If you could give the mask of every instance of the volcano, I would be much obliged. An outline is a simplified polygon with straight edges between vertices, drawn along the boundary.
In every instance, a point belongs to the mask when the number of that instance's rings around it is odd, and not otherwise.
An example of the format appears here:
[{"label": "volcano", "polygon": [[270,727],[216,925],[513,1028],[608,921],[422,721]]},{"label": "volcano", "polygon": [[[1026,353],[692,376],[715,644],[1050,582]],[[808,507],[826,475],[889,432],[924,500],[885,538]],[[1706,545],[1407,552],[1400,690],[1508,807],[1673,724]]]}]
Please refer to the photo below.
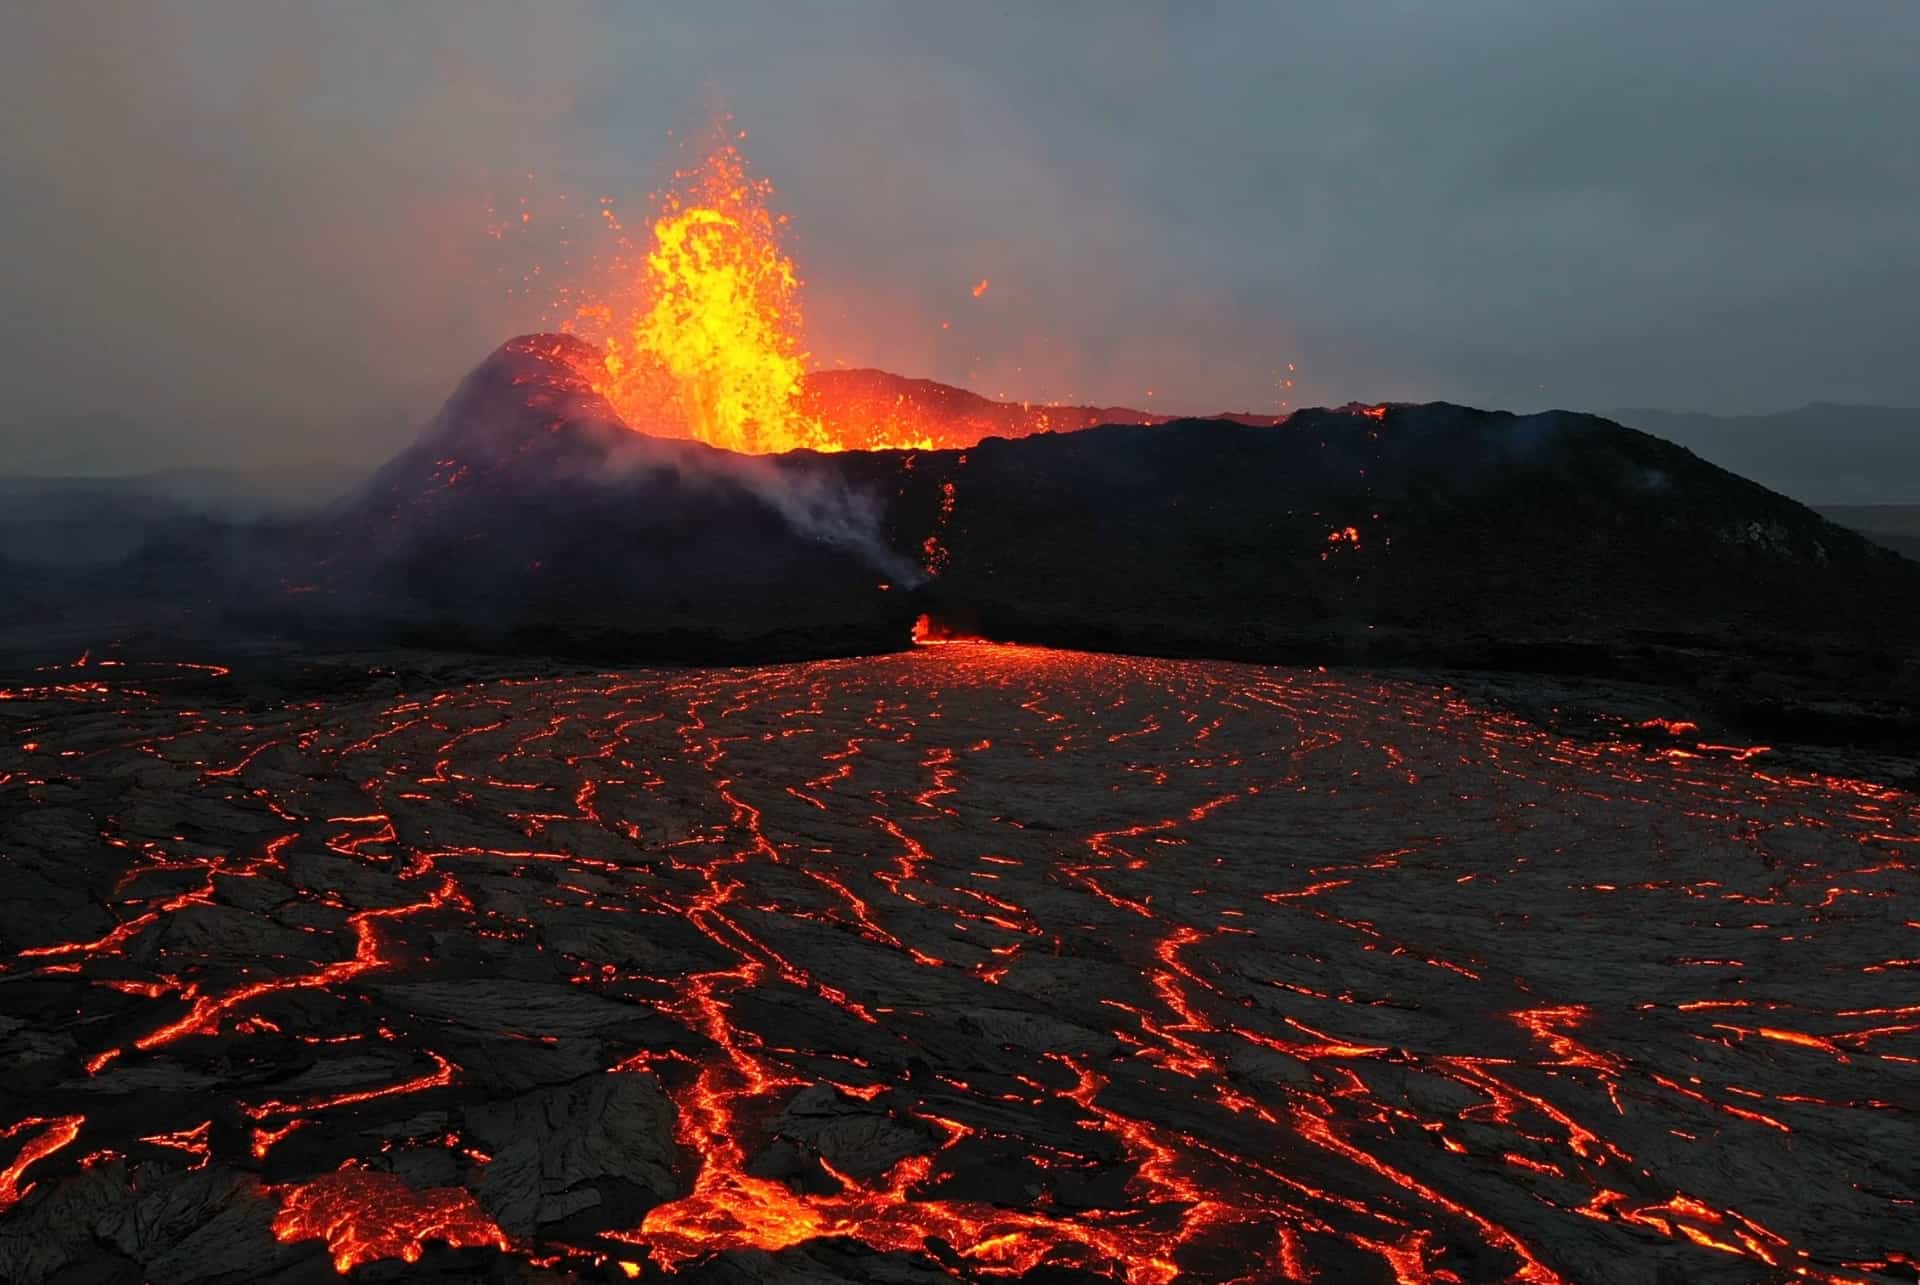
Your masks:
[{"label": "volcano", "polygon": [[[966,397],[936,393],[964,447],[740,454],[638,430],[595,385],[601,350],[570,336],[525,335],[491,353],[412,444],[326,513],[272,524],[171,520],[131,557],[84,574],[11,567],[47,640],[58,618],[91,644],[0,676],[0,859],[17,894],[1,905],[0,1053],[19,1102],[0,1134],[0,1277],[10,1281],[632,1280],[1215,1285],[1266,1279],[1493,1282],[1897,1279],[1910,1268],[1898,1112],[1914,1057],[1910,867],[1920,815],[1862,745],[1913,744],[1920,568],[1667,442],[1591,416],[1374,405],[1299,412],[1279,425],[1196,419],[970,437]],[[1653,708],[1570,729],[1546,672],[1655,679]],[[1738,723],[1822,738],[1849,776],[1695,724],[1703,698]],[[1233,658],[1402,667],[1398,674],[1237,663]]]},{"label": "volcano", "polygon": [[927,436],[964,437],[965,447],[748,456],[634,431],[591,386],[594,348],[569,336],[534,336],[505,343],[468,378],[420,438],[316,528],[284,533],[297,556],[327,555],[282,577],[320,588],[292,603],[302,614],[506,647],[618,656],[803,657],[900,646],[925,612],[996,638],[1149,653],[1318,662],[1442,664],[1677,679],[1764,703],[1816,703],[1837,692],[1920,697],[1912,654],[1920,629],[1920,567],[1673,444],[1594,416],[1558,412],[1521,416],[1438,403],[1299,411],[1281,424],[1219,418],[1042,428],[1033,411],[931,383],[866,372],[820,374],[807,388],[820,413],[933,415]]},{"label": "volcano", "polygon": [[1555,672],[1680,683],[1750,717],[1843,735],[1910,736],[1920,695],[1920,566],[1673,444],[1594,416],[1560,412],[1521,416],[1438,403],[1303,410],[1278,423],[1229,417],[1065,427],[1111,410],[1024,407],[873,371],[817,374],[804,390],[819,415],[918,417],[919,436],[966,443],[939,449],[797,451],[756,457],[635,430],[594,386],[600,351],[572,335],[526,335],[503,344],[466,379],[419,437],[352,494],[316,518],[277,523],[171,522],[127,560],[89,578],[8,571],[21,596],[52,613],[163,602],[211,638],[277,631],[340,644],[405,644],[627,660],[768,660],[878,652],[907,645],[920,615],[993,639],[1162,655]]}]

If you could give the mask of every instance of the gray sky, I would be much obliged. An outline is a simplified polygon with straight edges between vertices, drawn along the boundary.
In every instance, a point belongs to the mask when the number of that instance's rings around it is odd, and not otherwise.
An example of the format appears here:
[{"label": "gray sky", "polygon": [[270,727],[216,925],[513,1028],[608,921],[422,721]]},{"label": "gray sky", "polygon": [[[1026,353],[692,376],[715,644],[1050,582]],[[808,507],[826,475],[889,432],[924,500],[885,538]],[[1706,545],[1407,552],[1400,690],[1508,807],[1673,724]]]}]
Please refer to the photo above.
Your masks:
[{"label": "gray sky", "polygon": [[[1343,0],[1338,4],[882,3],[523,4],[17,0],[0,8],[0,389],[0,472],[373,463],[400,445],[486,350],[538,322],[547,283],[567,276],[559,214],[611,194],[633,223],[676,162],[675,140],[730,110],[792,219],[816,363],[875,364],[1006,394],[1198,410],[1435,397],[1499,407],[1777,409],[1812,400],[1920,405],[1920,5],[1911,1]],[[488,236],[488,201],[513,211],[524,196],[537,217],[528,232]],[[512,289],[535,263],[543,270],[532,296]]]}]

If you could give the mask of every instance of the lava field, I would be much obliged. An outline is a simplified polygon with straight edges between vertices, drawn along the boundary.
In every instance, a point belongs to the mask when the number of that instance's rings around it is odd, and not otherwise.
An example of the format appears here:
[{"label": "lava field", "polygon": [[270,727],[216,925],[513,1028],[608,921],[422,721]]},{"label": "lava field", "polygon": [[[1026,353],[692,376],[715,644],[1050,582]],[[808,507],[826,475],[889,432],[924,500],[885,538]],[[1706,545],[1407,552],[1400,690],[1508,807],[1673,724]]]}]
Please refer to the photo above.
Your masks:
[{"label": "lava field", "polygon": [[1568,739],[1434,686],[1312,671],[957,643],[883,657],[742,668],[544,674],[369,696],[246,698],[215,668],[82,659],[0,688],[0,1278],[10,1282],[445,1280],[1352,1282],[1913,1281],[1920,1256],[1920,809],[1911,796],[1864,782],[1790,774],[1735,746]]}]

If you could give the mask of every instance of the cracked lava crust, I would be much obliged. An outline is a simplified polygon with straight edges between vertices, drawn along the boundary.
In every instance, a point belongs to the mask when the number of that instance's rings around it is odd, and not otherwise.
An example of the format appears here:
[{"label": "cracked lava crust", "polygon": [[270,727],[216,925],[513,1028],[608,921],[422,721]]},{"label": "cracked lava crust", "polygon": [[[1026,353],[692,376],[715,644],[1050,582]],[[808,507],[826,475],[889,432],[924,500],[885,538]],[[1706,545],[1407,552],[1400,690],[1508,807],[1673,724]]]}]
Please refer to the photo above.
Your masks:
[{"label": "cracked lava crust", "polygon": [[1911,797],[1858,781],[1790,776],[1725,752],[1566,740],[1434,688],[1294,670],[957,643],[874,660],[488,681],[371,700],[223,701],[218,675],[157,664],[81,662],[0,691],[0,848],[9,888],[0,923],[0,1278],[10,1281],[324,1280],[337,1272],[484,1280],[921,1281],[1334,1282],[1912,1280],[1920,1230],[1919,814]]}]

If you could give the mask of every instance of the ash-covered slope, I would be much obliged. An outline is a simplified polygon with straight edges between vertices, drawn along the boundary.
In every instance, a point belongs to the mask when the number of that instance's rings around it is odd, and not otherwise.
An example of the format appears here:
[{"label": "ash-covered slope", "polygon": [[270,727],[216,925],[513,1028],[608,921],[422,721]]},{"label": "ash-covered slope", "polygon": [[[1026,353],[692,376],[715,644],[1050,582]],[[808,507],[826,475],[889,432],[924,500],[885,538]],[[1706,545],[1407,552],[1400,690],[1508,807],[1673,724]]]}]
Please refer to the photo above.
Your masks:
[{"label": "ash-covered slope", "polygon": [[892,575],[913,575],[912,564],[891,556],[875,541],[876,514],[807,457],[773,460],[735,456],[692,442],[646,436],[627,427],[579,373],[598,353],[569,335],[530,335],[505,343],[467,378],[420,437],[325,519],[297,535],[301,547],[316,552],[297,608],[316,624],[428,641],[604,653],[610,657],[741,658],[873,650],[896,644],[911,618],[900,594],[879,588]]}]

